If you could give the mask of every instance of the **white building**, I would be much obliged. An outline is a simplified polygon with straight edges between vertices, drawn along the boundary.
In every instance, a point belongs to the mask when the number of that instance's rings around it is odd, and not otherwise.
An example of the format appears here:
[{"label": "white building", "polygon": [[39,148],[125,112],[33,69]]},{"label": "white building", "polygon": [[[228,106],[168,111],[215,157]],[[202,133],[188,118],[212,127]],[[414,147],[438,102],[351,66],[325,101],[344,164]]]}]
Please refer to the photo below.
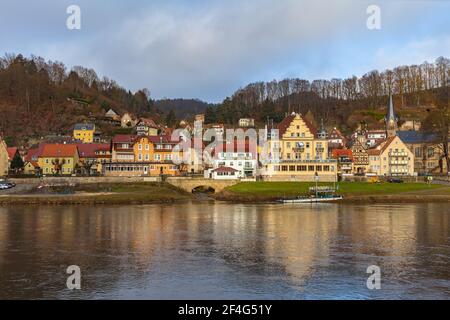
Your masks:
[{"label": "white building", "polygon": [[222,167],[226,167],[233,168],[236,172],[236,177],[241,178],[255,177],[257,169],[257,157],[256,144],[254,150],[250,150],[249,143],[244,144],[240,147],[237,143],[231,144],[224,143],[221,149],[214,154],[212,158],[212,168],[208,170],[205,170],[205,177],[210,178],[214,178],[210,175],[214,170]]},{"label": "white building", "polygon": [[[239,175],[239,171],[233,168],[223,166],[215,169],[208,170],[208,174],[207,178],[210,178],[216,180],[235,180],[240,178]],[[205,178],[206,176],[206,170],[205,172]]]}]

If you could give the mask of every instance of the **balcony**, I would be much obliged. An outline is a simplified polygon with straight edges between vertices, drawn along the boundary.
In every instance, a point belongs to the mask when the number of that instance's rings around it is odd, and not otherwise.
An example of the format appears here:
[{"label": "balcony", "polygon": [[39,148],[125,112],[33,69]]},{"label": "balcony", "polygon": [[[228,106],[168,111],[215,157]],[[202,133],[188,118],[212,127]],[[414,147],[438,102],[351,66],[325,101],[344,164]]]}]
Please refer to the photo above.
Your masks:
[{"label": "balcony", "polygon": [[292,152],[301,152],[299,153],[304,152],[305,148],[303,147],[295,147],[291,149],[294,151]]},{"label": "balcony", "polygon": [[407,157],[408,155],[408,153],[403,151],[404,152],[400,151],[391,151],[389,154],[390,157]]},{"label": "balcony", "polygon": [[390,163],[388,164],[393,165],[408,165],[408,161],[406,160],[392,160],[388,162]]},{"label": "balcony", "polygon": [[316,147],[316,152],[319,153],[323,153],[324,152],[324,148],[322,147],[318,147],[317,149]]}]

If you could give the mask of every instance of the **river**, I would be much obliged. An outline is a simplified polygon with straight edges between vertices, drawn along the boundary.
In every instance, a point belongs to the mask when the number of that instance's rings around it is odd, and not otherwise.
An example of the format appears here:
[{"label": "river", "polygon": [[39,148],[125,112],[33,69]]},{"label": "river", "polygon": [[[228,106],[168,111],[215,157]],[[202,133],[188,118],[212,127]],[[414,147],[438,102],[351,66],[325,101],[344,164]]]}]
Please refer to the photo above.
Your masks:
[{"label": "river", "polygon": [[[399,299],[450,299],[450,207],[445,204],[358,205],[327,204],[313,205],[250,205],[206,202],[173,205],[105,206],[90,207],[86,206],[21,206],[0,208],[0,299],[107,299]],[[66,267],[77,264],[81,271],[81,290],[69,290],[66,286]],[[379,266],[381,274],[381,289],[369,290],[366,285],[367,268],[372,265]]]}]

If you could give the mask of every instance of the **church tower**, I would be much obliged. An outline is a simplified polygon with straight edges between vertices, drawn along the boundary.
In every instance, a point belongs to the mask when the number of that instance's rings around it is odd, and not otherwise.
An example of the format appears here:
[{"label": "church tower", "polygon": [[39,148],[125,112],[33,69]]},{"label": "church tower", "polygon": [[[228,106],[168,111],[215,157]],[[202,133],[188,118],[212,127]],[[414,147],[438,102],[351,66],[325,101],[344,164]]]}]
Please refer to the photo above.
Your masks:
[{"label": "church tower", "polygon": [[387,137],[397,136],[396,135],[396,133],[398,129],[397,120],[398,120],[395,115],[394,110],[392,95],[390,95],[390,97],[388,111],[387,117],[385,119],[386,125],[386,129]]}]

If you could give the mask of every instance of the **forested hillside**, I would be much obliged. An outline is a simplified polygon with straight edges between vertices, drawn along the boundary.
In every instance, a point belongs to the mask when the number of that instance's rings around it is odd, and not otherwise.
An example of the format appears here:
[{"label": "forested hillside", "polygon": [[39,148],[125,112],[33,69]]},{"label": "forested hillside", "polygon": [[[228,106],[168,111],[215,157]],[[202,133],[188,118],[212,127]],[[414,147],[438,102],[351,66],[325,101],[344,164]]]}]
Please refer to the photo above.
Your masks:
[{"label": "forested hillside", "polygon": [[133,93],[121,87],[115,81],[105,77],[100,80],[94,70],[78,66],[69,71],[62,62],[54,61],[46,61],[40,57],[25,58],[21,55],[8,54],[0,59],[0,109],[1,113],[0,124],[2,136],[11,137],[16,141],[26,137],[34,137],[48,134],[68,132],[75,122],[92,119],[94,117],[101,117],[110,107],[119,112],[129,111],[139,115],[152,114],[153,103],[146,88]]},{"label": "forested hillside", "polygon": [[359,78],[355,76],[345,79],[318,80],[310,81],[302,79],[285,79],[280,81],[262,82],[253,83],[237,91],[232,97],[225,99],[215,112],[208,110],[208,119],[230,124],[236,124],[239,118],[251,116],[261,123],[266,121],[267,117],[280,121],[286,112],[299,111],[305,114],[310,110],[316,118],[323,118],[327,124],[348,127],[354,127],[358,121],[377,122],[384,117],[389,93],[393,94],[396,107],[400,115],[421,117],[426,116],[427,110],[435,105],[436,92],[444,88],[450,76],[450,59],[440,57],[433,63],[426,62],[420,65],[400,66],[392,70],[379,71],[375,70],[367,73]]},{"label": "forested hillside", "polygon": [[48,134],[68,133],[75,122],[95,119],[102,116],[110,107],[120,113],[127,111],[139,116],[153,117],[160,121],[170,118],[170,125],[175,125],[179,119],[192,119],[194,114],[206,112],[206,122],[218,122],[230,125],[236,125],[240,117],[254,117],[260,125],[270,118],[280,122],[287,112],[298,111],[305,114],[309,112],[315,119],[323,118],[326,125],[341,127],[345,132],[354,129],[359,122],[363,121],[375,127],[382,123],[386,108],[389,93],[393,93],[396,111],[401,118],[416,118],[425,120],[436,105],[436,96],[449,88],[445,86],[450,76],[450,59],[440,57],[433,63],[424,63],[420,65],[403,66],[381,72],[376,70],[369,72],[359,78],[355,76],[345,79],[318,80],[310,81],[302,79],[286,79],[278,81],[252,83],[236,92],[217,106],[193,99],[166,99],[155,101],[151,100],[149,90],[143,89],[133,93],[120,86],[113,80],[104,77],[100,79],[94,70],[78,66],[68,70],[62,62],[45,60],[34,56],[27,58],[20,55],[7,54],[0,59],[0,126],[1,134],[18,142],[28,137],[37,137]]}]

